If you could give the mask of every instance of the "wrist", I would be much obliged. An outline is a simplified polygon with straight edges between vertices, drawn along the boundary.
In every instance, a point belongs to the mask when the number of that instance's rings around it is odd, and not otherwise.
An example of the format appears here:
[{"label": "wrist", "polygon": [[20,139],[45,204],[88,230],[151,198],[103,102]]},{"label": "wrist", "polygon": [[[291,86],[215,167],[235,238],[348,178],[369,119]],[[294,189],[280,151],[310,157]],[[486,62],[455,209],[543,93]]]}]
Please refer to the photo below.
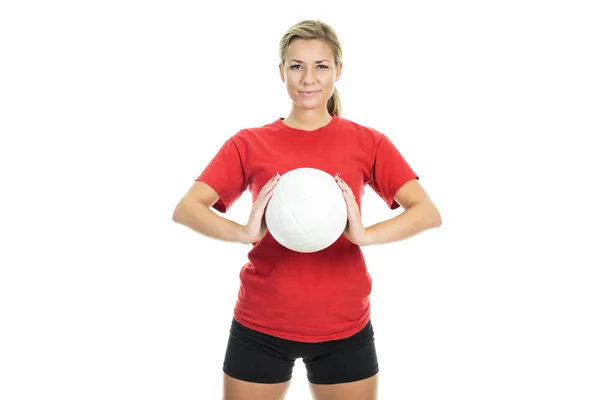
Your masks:
[{"label": "wrist", "polygon": [[363,239],[361,242],[361,246],[367,246],[375,244],[373,240],[373,233],[371,229],[370,228],[372,227],[366,227],[364,233]]},{"label": "wrist", "polygon": [[245,226],[239,224],[238,229],[237,237],[236,241],[239,243],[244,244],[249,244],[253,242],[245,230]]}]

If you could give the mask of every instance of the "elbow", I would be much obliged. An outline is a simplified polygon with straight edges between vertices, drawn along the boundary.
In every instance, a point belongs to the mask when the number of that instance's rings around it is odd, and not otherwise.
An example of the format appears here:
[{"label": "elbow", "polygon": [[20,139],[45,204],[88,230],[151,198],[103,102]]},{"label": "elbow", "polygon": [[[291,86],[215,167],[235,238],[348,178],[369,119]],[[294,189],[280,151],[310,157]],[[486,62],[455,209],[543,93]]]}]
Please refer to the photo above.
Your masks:
[{"label": "elbow", "polygon": [[431,206],[431,210],[429,214],[430,216],[429,220],[430,222],[430,226],[433,228],[437,228],[441,226],[442,222],[441,215],[439,211],[436,206],[432,204]]},{"label": "elbow", "polygon": [[181,200],[177,205],[173,211],[172,218],[173,222],[180,224],[182,220],[183,216],[182,215],[184,212],[184,208]]},{"label": "elbow", "polygon": [[440,211],[437,211],[434,228],[437,228],[441,226],[442,225],[442,221],[441,216],[439,212]]},{"label": "elbow", "polygon": [[197,217],[197,213],[198,207],[204,205],[203,203],[195,200],[190,197],[184,197],[178,203],[173,211],[172,216],[172,220],[176,223],[186,225],[191,221],[189,220],[195,220]]},{"label": "elbow", "polygon": [[177,206],[173,212],[172,217],[172,221],[176,223],[179,223],[179,212]]}]

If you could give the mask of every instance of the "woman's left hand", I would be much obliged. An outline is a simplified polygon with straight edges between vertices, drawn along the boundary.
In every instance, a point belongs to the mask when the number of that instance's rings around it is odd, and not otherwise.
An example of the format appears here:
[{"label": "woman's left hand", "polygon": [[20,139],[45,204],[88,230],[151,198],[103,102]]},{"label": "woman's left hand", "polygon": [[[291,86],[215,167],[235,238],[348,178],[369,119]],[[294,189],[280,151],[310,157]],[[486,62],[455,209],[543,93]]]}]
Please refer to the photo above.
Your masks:
[{"label": "woman's left hand", "polygon": [[367,230],[363,225],[359,207],[351,188],[336,174],[335,179],[343,194],[347,207],[348,224],[345,229],[344,234],[349,241],[359,246],[367,244]]}]

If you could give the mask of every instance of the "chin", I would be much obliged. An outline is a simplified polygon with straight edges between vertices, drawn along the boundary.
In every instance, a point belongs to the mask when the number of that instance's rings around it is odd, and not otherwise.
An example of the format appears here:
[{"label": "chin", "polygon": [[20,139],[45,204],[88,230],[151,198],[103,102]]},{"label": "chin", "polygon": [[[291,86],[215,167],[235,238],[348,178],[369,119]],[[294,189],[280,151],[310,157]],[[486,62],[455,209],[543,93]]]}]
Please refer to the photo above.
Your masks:
[{"label": "chin", "polygon": [[315,106],[321,103],[322,103],[321,96],[316,96],[309,98],[305,98],[301,97],[297,99],[297,103],[302,104],[308,105]]},{"label": "chin", "polygon": [[302,108],[306,110],[309,110],[318,109],[324,106],[319,102],[298,102],[297,105]]}]

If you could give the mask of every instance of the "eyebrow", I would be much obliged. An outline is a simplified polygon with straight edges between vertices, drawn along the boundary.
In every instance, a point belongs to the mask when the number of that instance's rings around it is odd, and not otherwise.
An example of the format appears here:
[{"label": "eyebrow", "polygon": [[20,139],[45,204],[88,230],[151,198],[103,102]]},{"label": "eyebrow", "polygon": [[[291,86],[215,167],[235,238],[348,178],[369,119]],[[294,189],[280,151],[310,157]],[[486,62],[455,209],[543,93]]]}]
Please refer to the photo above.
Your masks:
[{"label": "eyebrow", "polygon": [[[328,60],[324,59],[323,60],[319,60],[315,61],[316,64],[320,64],[325,62],[332,63]],[[296,62],[301,64],[305,63],[303,61],[295,59],[291,59],[290,62]]]}]

